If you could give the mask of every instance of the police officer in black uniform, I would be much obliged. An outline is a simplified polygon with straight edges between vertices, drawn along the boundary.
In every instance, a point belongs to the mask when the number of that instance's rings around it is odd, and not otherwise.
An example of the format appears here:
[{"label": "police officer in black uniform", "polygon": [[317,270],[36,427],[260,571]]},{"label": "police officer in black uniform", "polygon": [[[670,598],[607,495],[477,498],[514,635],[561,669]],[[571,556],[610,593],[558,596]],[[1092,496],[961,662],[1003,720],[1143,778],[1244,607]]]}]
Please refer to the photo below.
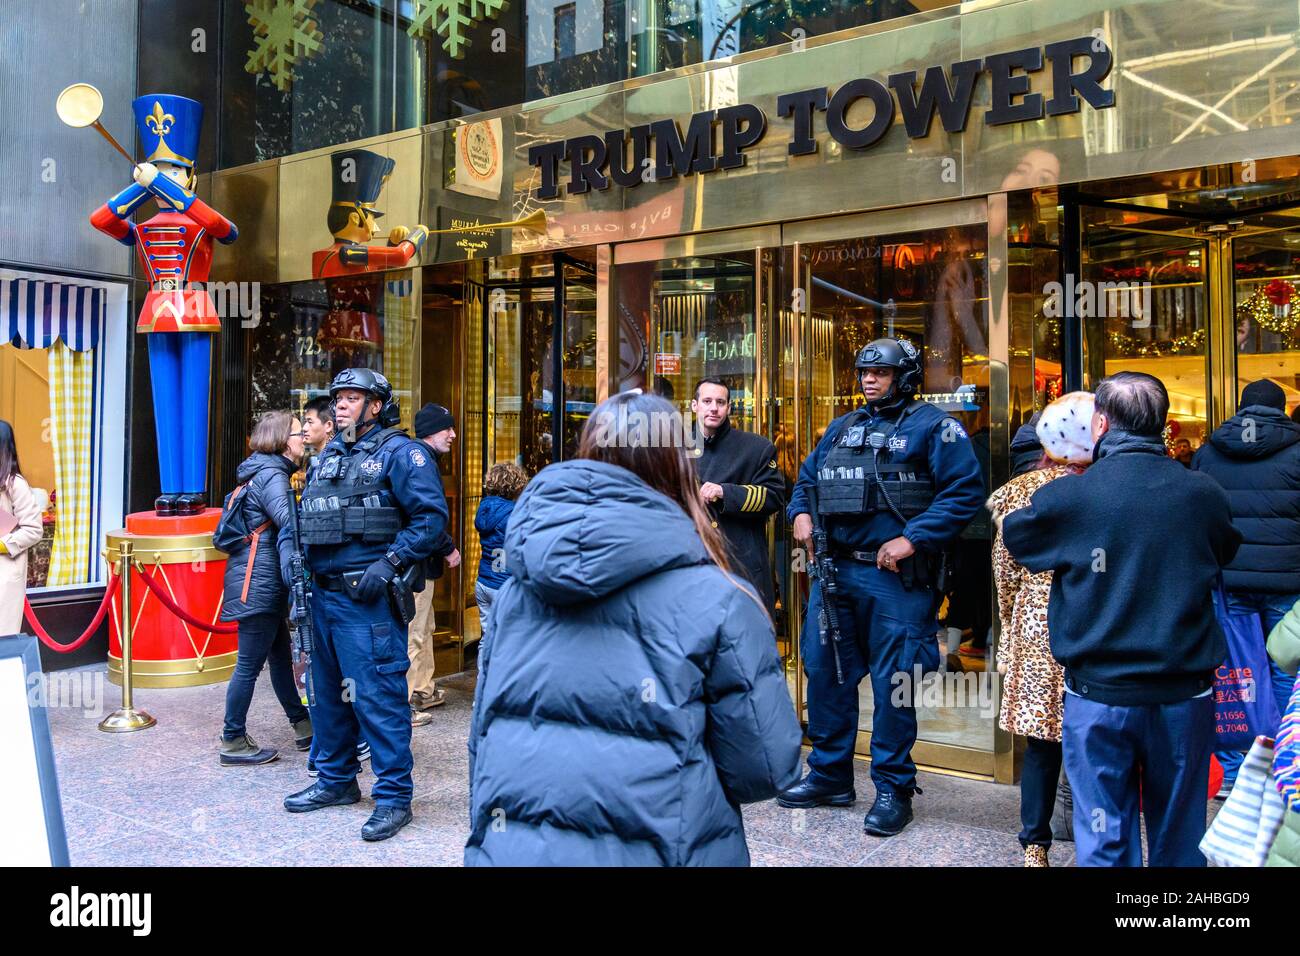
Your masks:
[{"label": "police officer in black uniform", "polygon": [[339,432],[320,455],[302,497],[300,530],[313,580],[312,611],[317,639],[311,663],[316,696],[313,718],[318,782],[284,800],[285,809],[297,813],[360,801],[356,747],[359,733],[371,743],[375,809],[361,833],[369,841],[388,839],[411,820],[412,779],[411,722],[405,675],[409,665],[405,616],[413,611],[413,593],[424,586],[423,568],[447,524],[448,510],[430,450],[395,427],[401,418],[388,381],[374,370],[353,367],[338,374],[330,387]]},{"label": "police officer in black uniform", "polygon": [[823,585],[818,581],[811,591],[801,646],[808,687],[809,775],[777,798],[783,807],[846,806],[854,803],[853,758],[859,715],[858,683],[870,674],[874,702],[870,770],[877,797],[863,824],[867,834],[894,836],[910,822],[917,773],[910,754],[918,730],[913,700],[917,664],[925,674],[939,669],[936,616],[943,555],[983,504],[984,493],[980,467],[963,426],[931,404],[914,400],[923,376],[918,351],[909,341],[883,338],[862,348],[855,363],[866,406],[835,419],[801,468],[787,512],[797,540],[807,543],[813,529],[810,514],[814,490],[817,510],[827,532],[837,571],[840,642],[818,636]]},{"label": "police officer in black uniform", "polygon": [[705,378],[698,383],[691,404],[703,441],[694,451],[700,484],[700,496],[724,538],[733,567],[754,585],[770,613],[774,613],[774,592],[767,537],[767,527],[770,516],[780,510],[784,502],[784,478],[777,467],[775,447],[766,437],[730,427],[730,389],[721,379]]}]

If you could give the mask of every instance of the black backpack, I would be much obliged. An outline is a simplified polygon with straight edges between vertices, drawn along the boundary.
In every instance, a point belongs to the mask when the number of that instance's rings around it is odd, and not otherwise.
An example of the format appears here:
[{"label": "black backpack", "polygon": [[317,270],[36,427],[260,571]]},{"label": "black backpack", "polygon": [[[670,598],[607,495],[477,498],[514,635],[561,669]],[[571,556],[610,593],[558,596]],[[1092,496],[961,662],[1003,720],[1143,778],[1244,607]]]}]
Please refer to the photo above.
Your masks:
[{"label": "black backpack", "polygon": [[222,515],[213,533],[213,545],[230,555],[240,544],[247,544],[249,548],[240,601],[246,601],[260,535],[273,524],[269,518],[256,528],[248,528],[245,512],[246,498],[239,502],[241,494],[247,489],[248,481],[236,486],[224,501]]}]

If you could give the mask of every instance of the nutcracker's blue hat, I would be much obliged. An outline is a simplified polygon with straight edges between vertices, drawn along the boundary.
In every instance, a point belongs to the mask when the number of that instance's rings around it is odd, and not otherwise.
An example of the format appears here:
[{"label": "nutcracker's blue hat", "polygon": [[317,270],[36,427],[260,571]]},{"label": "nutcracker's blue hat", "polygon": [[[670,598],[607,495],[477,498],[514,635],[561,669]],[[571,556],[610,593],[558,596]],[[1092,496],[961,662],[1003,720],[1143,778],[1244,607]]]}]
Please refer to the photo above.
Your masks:
[{"label": "nutcracker's blue hat", "polygon": [[354,148],[331,154],[332,170],[332,204],[367,211],[376,218],[384,214],[374,208],[384,184],[396,165],[396,160],[365,149]]},{"label": "nutcracker's blue hat", "polygon": [[167,162],[194,169],[203,115],[203,104],[185,97],[168,94],[148,94],[134,99],[132,106],[140,137],[148,162]]}]

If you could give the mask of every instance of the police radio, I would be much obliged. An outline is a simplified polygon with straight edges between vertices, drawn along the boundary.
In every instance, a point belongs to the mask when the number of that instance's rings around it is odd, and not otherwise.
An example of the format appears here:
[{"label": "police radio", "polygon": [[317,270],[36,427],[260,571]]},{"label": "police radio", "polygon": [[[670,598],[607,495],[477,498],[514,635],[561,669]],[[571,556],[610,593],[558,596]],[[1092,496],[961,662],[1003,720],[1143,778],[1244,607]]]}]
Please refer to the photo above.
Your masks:
[{"label": "police radio", "polygon": [[873,471],[876,485],[888,508],[899,521],[906,525],[906,519],[891,497],[887,488],[880,475],[878,463],[879,452],[887,447],[888,437],[883,431],[872,431],[867,437],[868,446],[873,449]]}]

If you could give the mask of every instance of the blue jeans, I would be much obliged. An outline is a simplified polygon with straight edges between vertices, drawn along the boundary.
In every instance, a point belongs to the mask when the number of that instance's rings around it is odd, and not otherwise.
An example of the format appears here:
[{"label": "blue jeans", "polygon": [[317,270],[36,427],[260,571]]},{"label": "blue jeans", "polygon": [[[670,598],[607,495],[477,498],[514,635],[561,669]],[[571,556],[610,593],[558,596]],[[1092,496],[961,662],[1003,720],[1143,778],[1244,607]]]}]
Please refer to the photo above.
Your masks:
[{"label": "blue jeans", "polygon": [[302,703],[293,678],[288,627],[283,613],[255,614],[238,621],[238,648],[236,664],[227,688],[223,739],[234,740],[245,735],[247,715],[258,677],[264,665],[269,664],[272,687],[290,722],[296,722],[307,717],[309,713]]},{"label": "blue jeans", "polygon": [[1122,706],[1103,704],[1066,692],[1063,721],[1063,760],[1073,793],[1074,827],[1077,866],[1142,866],[1140,814],[1146,819],[1149,866],[1205,867],[1206,861],[1198,848],[1206,829],[1206,808],[1210,758],[1215,736],[1215,706],[1212,694],[1175,703]]},{"label": "blue jeans", "polygon": [[[914,665],[920,664],[924,674],[938,669],[936,602],[933,590],[919,585],[911,591],[904,589],[898,575],[857,561],[838,560],[838,616],[842,637],[838,648],[844,682],[837,682],[831,641],[821,644],[817,622],[822,601],[819,582],[812,588],[800,644],[807,679],[808,737],[814,747],[808,759],[810,778],[845,790],[853,785],[853,755],[859,720],[858,683],[870,674],[873,698],[870,774],[878,792],[886,791],[908,795],[915,789],[916,769],[910,754],[918,733],[916,713],[906,689],[914,685]],[[894,677],[900,674],[907,678],[900,684]]]},{"label": "blue jeans", "polygon": [[[1300,598],[1300,594],[1272,594],[1260,592],[1230,592],[1228,596],[1229,609],[1238,612],[1254,611],[1260,614],[1263,632],[1265,640],[1276,625]],[[1285,673],[1270,659],[1271,680],[1279,711],[1286,707],[1296,678]],[[1244,752],[1230,751],[1218,751],[1215,755],[1224,769],[1224,789],[1231,789],[1244,757]],[[1216,605],[1219,598],[1215,595]]]},{"label": "blue jeans", "polygon": [[316,589],[311,600],[317,639],[311,663],[316,700],[313,712],[313,754],[321,786],[338,791],[353,783],[359,770],[356,748],[361,735],[370,742],[372,769],[376,777],[371,794],[377,806],[409,806],[412,799],[411,713],[407,695],[406,673],[409,668],[406,627],[394,617],[385,598],[366,603],[355,601],[345,593]]}]

